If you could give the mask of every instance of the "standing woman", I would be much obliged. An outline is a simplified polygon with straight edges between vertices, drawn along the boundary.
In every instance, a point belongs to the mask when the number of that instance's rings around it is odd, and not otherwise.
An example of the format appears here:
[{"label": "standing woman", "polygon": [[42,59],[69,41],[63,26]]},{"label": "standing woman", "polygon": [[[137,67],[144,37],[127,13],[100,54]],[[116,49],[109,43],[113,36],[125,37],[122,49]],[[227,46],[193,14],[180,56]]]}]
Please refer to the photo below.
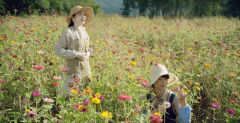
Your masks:
[{"label": "standing woman", "polygon": [[89,47],[89,37],[87,32],[86,31],[84,26],[90,22],[94,17],[94,13],[92,8],[88,7],[86,7],[76,6],[72,8],[70,13],[67,19],[68,28],[62,31],[60,38],[54,47],[54,53],[59,56],[65,59],[67,63],[67,67],[69,67],[69,70],[67,71],[67,75],[64,82],[63,86],[60,86],[60,95],[63,96],[70,92],[70,88],[76,80],[80,80],[80,83],[79,83],[81,87],[86,87],[87,84],[89,80],[89,77],[91,77],[91,70],[89,62],[89,57],[92,51]]}]

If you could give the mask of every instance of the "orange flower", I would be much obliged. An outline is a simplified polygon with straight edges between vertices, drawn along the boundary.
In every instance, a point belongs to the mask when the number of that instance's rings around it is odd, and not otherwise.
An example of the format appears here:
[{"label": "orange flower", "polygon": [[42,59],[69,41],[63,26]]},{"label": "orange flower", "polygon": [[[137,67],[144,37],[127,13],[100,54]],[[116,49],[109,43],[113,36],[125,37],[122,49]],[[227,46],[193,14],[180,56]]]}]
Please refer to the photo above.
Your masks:
[{"label": "orange flower", "polygon": [[231,104],[232,103],[236,103],[237,102],[236,98],[234,101],[234,99],[230,99]]},{"label": "orange flower", "polygon": [[86,95],[87,95],[91,93],[92,93],[92,89],[87,89],[82,92]]},{"label": "orange flower", "polygon": [[58,86],[58,82],[53,82],[53,86]]}]

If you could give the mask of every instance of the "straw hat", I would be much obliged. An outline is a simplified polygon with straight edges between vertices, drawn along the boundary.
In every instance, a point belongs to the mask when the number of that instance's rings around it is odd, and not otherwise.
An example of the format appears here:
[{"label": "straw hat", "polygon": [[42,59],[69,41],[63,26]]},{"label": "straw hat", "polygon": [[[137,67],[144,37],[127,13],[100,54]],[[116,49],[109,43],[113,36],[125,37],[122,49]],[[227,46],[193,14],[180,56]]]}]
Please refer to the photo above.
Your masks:
[{"label": "straw hat", "polygon": [[164,65],[158,64],[159,65],[153,66],[151,68],[151,78],[150,85],[153,85],[158,79],[160,77],[164,75],[169,75],[168,83],[167,87],[168,87],[176,83],[181,83],[178,81],[178,77],[171,73],[169,73]]},{"label": "straw hat", "polygon": [[84,25],[90,22],[94,17],[94,13],[92,8],[90,7],[88,7],[76,6],[72,8],[68,17],[67,16],[67,21],[68,27],[71,23],[73,15],[79,12],[84,12],[86,15],[86,23]]}]

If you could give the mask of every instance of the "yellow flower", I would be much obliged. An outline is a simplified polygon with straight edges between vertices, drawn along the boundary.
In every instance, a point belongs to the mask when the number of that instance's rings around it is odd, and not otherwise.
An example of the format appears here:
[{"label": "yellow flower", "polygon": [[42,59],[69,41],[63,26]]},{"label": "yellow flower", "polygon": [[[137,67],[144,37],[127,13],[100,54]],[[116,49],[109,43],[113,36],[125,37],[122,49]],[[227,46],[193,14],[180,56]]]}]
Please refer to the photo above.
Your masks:
[{"label": "yellow flower", "polygon": [[91,102],[92,100],[92,103],[99,104],[100,103],[100,99],[96,98],[92,98]]},{"label": "yellow flower", "polygon": [[205,64],[206,67],[209,68],[211,67],[211,64]]},{"label": "yellow flower", "polygon": [[11,44],[14,44],[16,42],[12,41],[11,40]]},{"label": "yellow flower", "polygon": [[196,87],[196,88],[199,92],[201,89],[200,87]]},{"label": "yellow flower", "polygon": [[193,83],[197,86],[200,86],[200,83],[197,82]]},{"label": "yellow flower", "polygon": [[70,116],[72,113],[73,112],[70,112]]},{"label": "yellow flower", "polygon": [[133,76],[129,76],[129,79],[133,79]]},{"label": "yellow flower", "polygon": [[107,111],[103,111],[101,114],[102,117],[104,118],[108,118],[112,119],[112,113]]},{"label": "yellow flower", "polygon": [[238,119],[240,119],[240,115],[239,114]]},{"label": "yellow flower", "polygon": [[132,66],[136,66],[137,64],[137,63],[132,61],[130,63]]},{"label": "yellow flower", "polygon": [[81,110],[81,109],[83,106],[84,105],[79,105],[78,109]]},{"label": "yellow flower", "polygon": [[72,89],[71,92],[72,93],[77,95],[78,92],[76,91],[78,90]]},{"label": "yellow flower", "polygon": [[155,113],[152,115],[157,115],[161,116],[160,113]]},{"label": "yellow flower", "polygon": [[98,98],[100,98],[101,94],[100,93],[96,93],[95,96]]},{"label": "yellow flower", "polygon": [[199,73],[198,75],[197,73],[197,77],[200,77]]},{"label": "yellow flower", "polygon": [[233,73],[228,74],[232,77],[236,77],[237,75]]},{"label": "yellow flower", "polygon": [[187,49],[191,51],[192,49],[193,48],[189,48]]},{"label": "yellow flower", "polygon": [[28,113],[30,112],[30,109],[28,109],[24,110]]}]

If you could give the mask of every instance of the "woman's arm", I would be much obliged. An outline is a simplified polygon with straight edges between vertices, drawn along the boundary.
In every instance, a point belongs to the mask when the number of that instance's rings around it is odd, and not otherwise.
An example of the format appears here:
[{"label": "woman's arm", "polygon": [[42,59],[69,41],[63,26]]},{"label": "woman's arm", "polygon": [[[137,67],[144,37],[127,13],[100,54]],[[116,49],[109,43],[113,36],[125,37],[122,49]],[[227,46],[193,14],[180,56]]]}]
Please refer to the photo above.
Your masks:
[{"label": "woman's arm", "polygon": [[66,59],[73,59],[77,57],[77,51],[75,50],[68,50],[67,47],[70,42],[69,34],[68,30],[63,30],[65,31],[62,31],[60,38],[57,42],[55,46],[54,47],[54,53],[59,56]]}]

